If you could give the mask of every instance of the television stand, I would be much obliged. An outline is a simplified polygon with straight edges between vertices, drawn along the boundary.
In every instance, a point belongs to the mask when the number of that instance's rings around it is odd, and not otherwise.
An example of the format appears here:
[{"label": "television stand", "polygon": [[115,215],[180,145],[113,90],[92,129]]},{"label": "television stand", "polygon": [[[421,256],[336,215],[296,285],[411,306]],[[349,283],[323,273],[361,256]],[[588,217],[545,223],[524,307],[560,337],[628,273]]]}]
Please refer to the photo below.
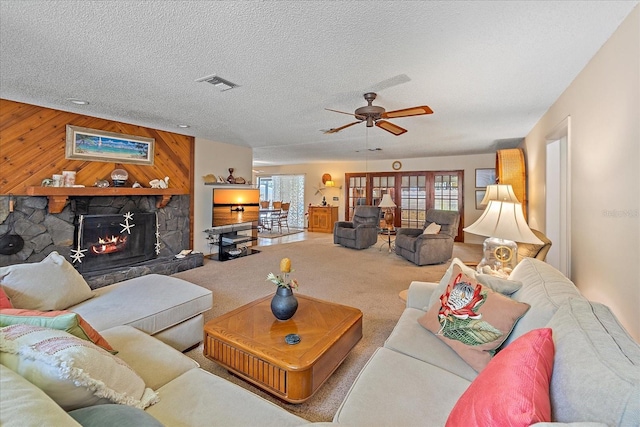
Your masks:
[{"label": "television stand", "polygon": [[[235,225],[215,227],[211,229],[205,230],[210,247],[217,246],[219,252],[208,255],[209,259],[220,261],[226,261],[261,252],[251,247],[252,242],[258,241],[253,231],[257,229],[252,223],[244,223]],[[243,234],[239,234],[243,231],[251,231],[251,235]]]}]

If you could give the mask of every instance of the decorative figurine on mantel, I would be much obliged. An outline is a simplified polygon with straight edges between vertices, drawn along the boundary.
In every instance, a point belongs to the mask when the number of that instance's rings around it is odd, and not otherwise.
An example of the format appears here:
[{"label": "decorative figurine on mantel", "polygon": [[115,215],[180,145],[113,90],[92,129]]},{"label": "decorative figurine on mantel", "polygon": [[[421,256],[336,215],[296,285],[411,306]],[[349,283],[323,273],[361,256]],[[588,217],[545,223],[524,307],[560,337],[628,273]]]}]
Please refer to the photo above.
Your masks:
[{"label": "decorative figurine on mantel", "polygon": [[234,179],[233,174],[234,168],[229,168],[228,170],[230,175],[227,178],[227,182],[231,184],[235,184],[235,177]]},{"label": "decorative figurine on mantel", "polygon": [[326,198],[327,197],[323,196],[322,201],[322,206],[327,206],[327,203]]}]

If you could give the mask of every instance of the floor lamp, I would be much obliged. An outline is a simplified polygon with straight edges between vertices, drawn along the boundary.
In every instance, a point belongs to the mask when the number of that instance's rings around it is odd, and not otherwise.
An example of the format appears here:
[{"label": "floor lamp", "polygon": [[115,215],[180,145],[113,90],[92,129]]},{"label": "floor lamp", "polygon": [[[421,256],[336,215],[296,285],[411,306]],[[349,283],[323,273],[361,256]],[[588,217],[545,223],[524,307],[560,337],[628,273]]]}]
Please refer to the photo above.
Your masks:
[{"label": "floor lamp", "polygon": [[385,210],[384,218],[386,225],[387,229],[390,229],[394,224],[394,218],[393,209],[396,208],[396,205],[391,198],[390,194],[384,194],[380,203],[378,207]]},{"label": "floor lamp", "polygon": [[393,209],[396,208],[396,205],[391,198],[390,194],[384,194],[380,203],[378,207],[385,210],[384,218],[388,237],[389,253],[392,249],[391,238],[391,229],[394,224],[394,218]]},{"label": "floor lamp", "polygon": [[509,202],[497,200],[491,200],[480,218],[471,225],[462,230],[470,233],[488,237],[483,244],[483,257],[477,267],[477,271],[481,273],[488,273],[505,277],[509,275],[517,263],[517,246],[516,242],[536,244],[543,244],[543,242],[535,236],[528,226],[524,218],[522,207],[520,203]]}]

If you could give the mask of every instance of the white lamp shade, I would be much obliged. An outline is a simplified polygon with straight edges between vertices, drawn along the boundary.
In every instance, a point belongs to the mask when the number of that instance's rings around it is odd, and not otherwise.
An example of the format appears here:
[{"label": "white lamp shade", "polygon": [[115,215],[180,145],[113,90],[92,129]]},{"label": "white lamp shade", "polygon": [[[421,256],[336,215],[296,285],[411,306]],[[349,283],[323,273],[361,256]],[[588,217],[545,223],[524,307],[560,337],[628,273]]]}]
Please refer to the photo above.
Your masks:
[{"label": "white lamp shade", "polygon": [[335,182],[331,180],[329,180],[325,182],[325,187],[335,187]]},{"label": "white lamp shade", "polygon": [[544,243],[535,236],[528,226],[524,218],[522,207],[520,203],[507,202],[491,200],[483,213],[478,220],[468,227],[464,228],[463,230],[470,233],[488,237],[510,240],[521,243],[542,244]]},{"label": "white lamp shade", "polygon": [[480,204],[481,207],[486,207],[491,200],[505,201],[510,202],[517,203],[521,202],[517,198],[514,192],[513,187],[509,184],[493,184],[487,186],[486,189],[485,195]]},{"label": "white lamp shade", "polygon": [[394,208],[397,206],[396,205],[391,198],[392,197],[388,194],[384,194],[380,203],[377,207],[384,208]]}]

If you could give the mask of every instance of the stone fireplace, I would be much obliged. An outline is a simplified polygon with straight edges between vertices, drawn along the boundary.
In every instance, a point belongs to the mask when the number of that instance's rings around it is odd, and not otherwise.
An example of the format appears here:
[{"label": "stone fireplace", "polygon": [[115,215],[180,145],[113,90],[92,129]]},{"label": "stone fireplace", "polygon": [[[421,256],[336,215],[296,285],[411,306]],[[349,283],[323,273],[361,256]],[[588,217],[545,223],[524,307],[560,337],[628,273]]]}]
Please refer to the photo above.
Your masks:
[{"label": "stone fireplace", "polygon": [[160,243],[156,213],[128,212],[121,215],[80,215],[77,221],[76,238],[77,246],[71,250],[72,262],[81,273],[88,273],[114,269],[124,266],[135,265],[157,257]]},{"label": "stone fireplace", "polygon": [[[49,213],[47,197],[33,196],[14,196],[13,212],[9,212],[9,196],[0,196],[0,236],[8,232],[21,236],[24,240],[24,247],[18,253],[11,255],[0,255],[0,266],[40,261],[53,251],[57,251],[76,267],[93,289],[149,273],[171,274],[203,265],[203,254],[195,254],[179,259],[174,256],[184,249],[189,249],[190,222],[189,217],[190,200],[188,195],[174,195],[163,208],[157,208],[155,196],[107,196],[71,197],[60,213]],[[126,229],[132,232],[140,226],[152,235],[143,239],[145,248],[151,247],[151,257],[125,256],[115,248],[124,244],[117,237],[124,238],[126,242],[141,238],[127,233]],[[97,236],[79,228],[80,223],[98,221],[100,217],[111,217],[108,222],[109,236]],[[100,247],[98,237],[117,238],[111,243],[105,243],[104,248]],[[118,262],[111,265],[105,265],[105,260],[113,261],[116,257]],[[84,263],[93,264],[98,268],[87,268]],[[87,253],[95,246],[93,256]],[[144,216],[150,220],[143,221]],[[86,241],[79,240],[84,236]]]}]

